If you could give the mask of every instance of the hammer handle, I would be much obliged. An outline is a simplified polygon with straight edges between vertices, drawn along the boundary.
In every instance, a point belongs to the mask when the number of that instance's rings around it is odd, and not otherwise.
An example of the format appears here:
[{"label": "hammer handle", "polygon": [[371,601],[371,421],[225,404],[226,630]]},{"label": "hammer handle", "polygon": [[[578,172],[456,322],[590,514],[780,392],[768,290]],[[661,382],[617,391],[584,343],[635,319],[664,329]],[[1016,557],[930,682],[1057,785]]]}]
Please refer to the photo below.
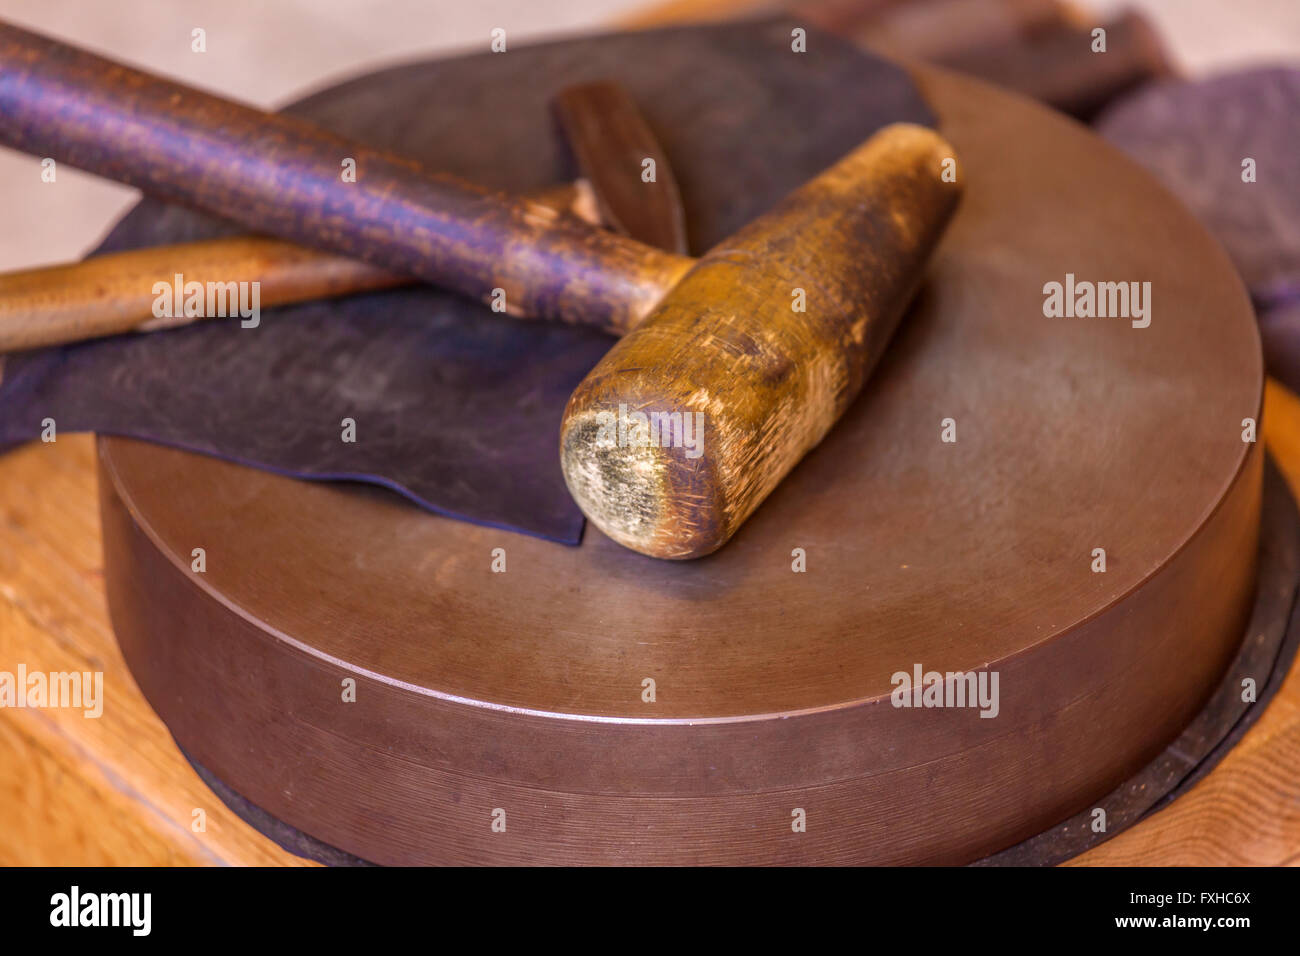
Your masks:
[{"label": "hammer handle", "polygon": [[[258,306],[265,308],[408,285],[419,280],[354,259],[267,237],[241,236],[150,247],[95,256],[78,262],[0,274],[0,354],[97,338],[129,332],[146,332],[185,324],[210,315],[157,318],[153,312],[159,299],[153,288],[160,281],[170,285],[178,274],[205,287],[209,282],[258,284]],[[572,182],[529,193],[526,197],[550,208],[591,221],[585,191]]]},{"label": "hammer handle", "polygon": [[106,254],[74,263],[0,275],[0,353],[56,345],[133,331],[144,332],[193,322],[195,317],[155,318],[153,310],[158,297],[153,290],[157,282],[171,283],[178,272],[188,282],[259,283],[259,306],[266,308],[317,298],[393,287],[413,280],[346,257],[323,253],[280,240],[257,237],[234,237]]},{"label": "hammer handle", "polygon": [[[203,209],[262,233],[357,258],[389,271],[408,274],[479,299],[489,299],[501,288],[508,312],[623,330],[645,314],[691,265],[692,261],[583,224],[538,204],[493,193],[450,176],[423,171],[415,162],[340,137],[305,121],[240,105],[114,62],[11,25],[0,23],[0,143],[130,184],[157,198]],[[356,160],[356,182],[342,181],[343,160]]]}]

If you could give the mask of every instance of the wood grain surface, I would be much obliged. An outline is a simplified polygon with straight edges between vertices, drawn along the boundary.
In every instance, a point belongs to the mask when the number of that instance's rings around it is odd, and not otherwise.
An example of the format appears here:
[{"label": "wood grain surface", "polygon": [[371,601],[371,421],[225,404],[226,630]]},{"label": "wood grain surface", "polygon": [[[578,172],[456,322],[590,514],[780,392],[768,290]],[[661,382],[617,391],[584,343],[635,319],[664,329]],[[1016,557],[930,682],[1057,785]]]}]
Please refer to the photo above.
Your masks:
[{"label": "wood grain surface", "polygon": [[[22,662],[32,671],[103,670],[106,703],[102,718],[86,719],[78,709],[0,709],[0,863],[8,864],[142,865],[293,862],[291,858],[224,808],[183,759],[167,731],[138,692],[115,643],[105,607],[92,437],[76,434],[47,445],[34,442],[0,458],[0,668],[12,671]],[[206,833],[192,830],[196,808],[206,812]]]}]

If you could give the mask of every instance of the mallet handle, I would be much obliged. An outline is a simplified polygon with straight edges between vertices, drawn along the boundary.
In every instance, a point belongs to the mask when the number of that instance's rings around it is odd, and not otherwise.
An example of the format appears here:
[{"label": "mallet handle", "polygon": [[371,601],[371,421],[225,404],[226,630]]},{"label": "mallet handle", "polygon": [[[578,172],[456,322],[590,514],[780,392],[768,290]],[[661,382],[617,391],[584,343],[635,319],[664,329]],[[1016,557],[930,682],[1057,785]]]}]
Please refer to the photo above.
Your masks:
[{"label": "mallet handle", "polygon": [[154,318],[153,307],[157,297],[152,290],[159,281],[170,283],[178,272],[189,282],[259,282],[259,304],[263,308],[348,292],[386,288],[413,281],[350,258],[323,253],[280,240],[251,237],[238,237],[134,250],[100,256],[69,264],[0,274],[0,353],[63,344],[133,331],[144,332],[193,322],[193,318]]},{"label": "mallet handle", "polygon": [[[404,273],[485,300],[500,288],[512,313],[580,322],[619,330],[646,313],[693,263],[689,260],[583,224],[537,204],[508,198],[449,176],[425,172],[416,163],[338,136],[305,121],[240,105],[114,62],[14,26],[0,23],[0,143],[133,185],[158,198],[203,209],[262,233],[357,258],[393,272]],[[343,159],[356,160],[357,182],[342,181]]]},{"label": "mallet handle", "polygon": [[[155,318],[155,286],[159,281],[171,283],[177,273],[187,282],[258,283],[259,307],[264,308],[407,285],[419,281],[354,259],[271,238],[240,236],[144,248],[95,256],[78,262],[0,274],[0,353],[64,344],[129,332],[147,332],[195,321],[186,317]],[[528,194],[528,199],[567,214],[584,215],[587,203],[576,185],[566,184]]]}]

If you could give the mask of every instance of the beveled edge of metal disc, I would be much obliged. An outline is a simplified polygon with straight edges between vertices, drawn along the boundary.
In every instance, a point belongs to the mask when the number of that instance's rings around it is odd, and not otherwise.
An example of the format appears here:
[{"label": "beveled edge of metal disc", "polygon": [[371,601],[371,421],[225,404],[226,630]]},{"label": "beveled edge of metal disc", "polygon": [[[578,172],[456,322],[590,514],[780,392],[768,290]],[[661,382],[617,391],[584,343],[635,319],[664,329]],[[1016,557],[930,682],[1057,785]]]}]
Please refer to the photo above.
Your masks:
[{"label": "beveled edge of metal disc", "polygon": [[[1255,723],[1282,684],[1300,646],[1300,616],[1297,612],[1297,596],[1300,591],[1300,513],[1286,482],[1270,456],[1266,456],[1255,602],[1238,654],[1196,717],[1159,755],[1129,779],[1087,809],[1036,836],[970,864],[974,866],[1056,865],[1100,844],[1171,803],[1212,770]],[[1248,703],[1242,699],[1243,680],[1254,679],[1257,690],[1256,701]],[[1105,831],[1093,832],[1095,810],[1105,810]]]}]

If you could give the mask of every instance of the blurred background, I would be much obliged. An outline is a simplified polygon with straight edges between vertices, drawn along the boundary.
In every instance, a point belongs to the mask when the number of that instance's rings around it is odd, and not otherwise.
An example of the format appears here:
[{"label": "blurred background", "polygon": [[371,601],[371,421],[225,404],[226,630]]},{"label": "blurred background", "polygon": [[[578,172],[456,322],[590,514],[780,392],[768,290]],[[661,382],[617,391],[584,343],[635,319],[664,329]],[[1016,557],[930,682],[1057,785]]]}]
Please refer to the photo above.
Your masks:
[{"label": "blurred background", "polygon": [[[758,7],[743,0],[700,0],[696,2],[635,0],[183,0],[0,0],[0,18],[62,38],[176,79],[265,107],[274,107],[339,78],[398,61],[457,51],[484,50],[493,27],[504,27],[512,44],[552,35],[602,30],[640,20],[649,10],[696,16]],[[1186,77],[1271,62],[1300,61],[1300,0],[1088,0],[1070,5],[1100,23],[1124,10],[1139,10],[1154,28],[1169,58]],[[0,203],[7,225],[0,233],[0,271],[48,264],[82,257],[135,200],[135,191],[61,166],[57,188],[43,188],[34,159],[0,148]],[[191,52],[191,31],[197,27],[206,31],[206,53]],[[829,7],[853,7],[852,0],[840,0]]]}]

